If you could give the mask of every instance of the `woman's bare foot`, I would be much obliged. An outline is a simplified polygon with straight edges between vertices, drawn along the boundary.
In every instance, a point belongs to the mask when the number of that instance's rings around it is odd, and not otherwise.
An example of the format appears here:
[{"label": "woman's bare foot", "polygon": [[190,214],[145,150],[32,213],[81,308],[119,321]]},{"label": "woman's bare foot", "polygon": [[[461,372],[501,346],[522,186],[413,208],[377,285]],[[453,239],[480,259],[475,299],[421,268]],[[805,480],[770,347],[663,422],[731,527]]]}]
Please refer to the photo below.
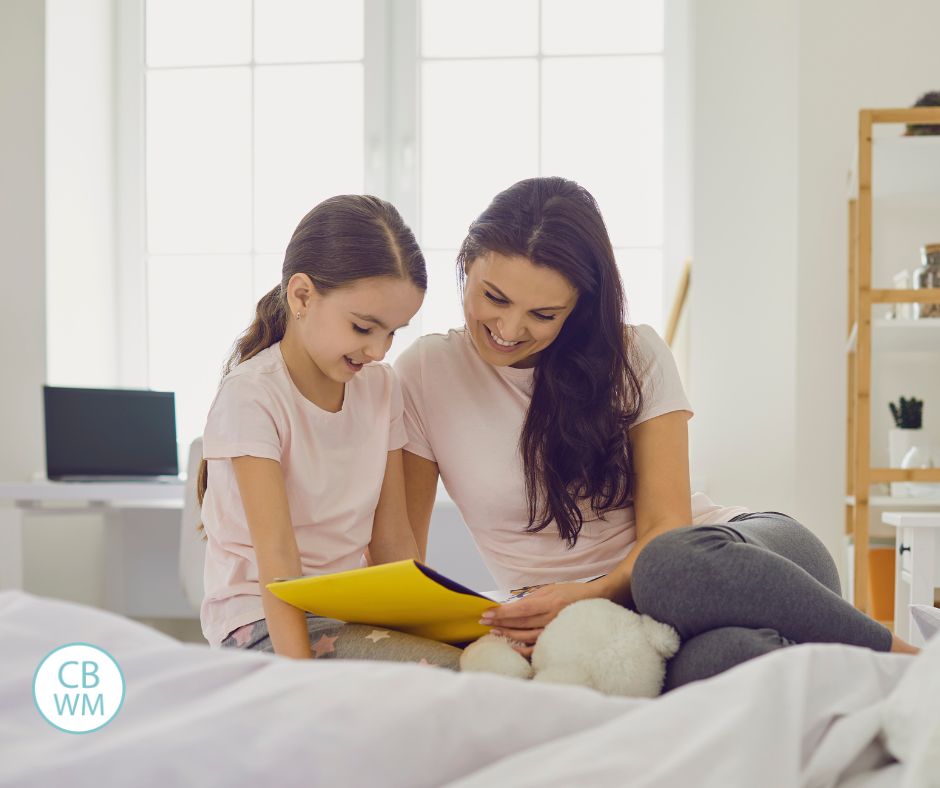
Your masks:
[{"label": "woman's bare foot", "polygon": [[894,653],[919,654],[921,649],[915,647],[894,635],[892,637],[892,643],[890,651]]}]

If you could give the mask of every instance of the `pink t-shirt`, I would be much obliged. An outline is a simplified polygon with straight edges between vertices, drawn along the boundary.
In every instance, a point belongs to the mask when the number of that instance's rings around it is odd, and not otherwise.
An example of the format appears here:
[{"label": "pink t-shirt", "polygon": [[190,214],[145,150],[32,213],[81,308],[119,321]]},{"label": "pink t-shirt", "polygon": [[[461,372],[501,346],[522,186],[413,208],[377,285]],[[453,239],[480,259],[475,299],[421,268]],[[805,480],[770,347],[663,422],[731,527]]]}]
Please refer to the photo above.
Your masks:
[{"label": "pink t-shirt", "polygon": [[[637,539],[633,506],[610,512],[599,520],[585,503],[585,520],[575,548],[569,549],[554,524],[539,532],[527,532],[528,518],[522,460],[518,450],[519,438],[531,397],[534,370],[492,366],[481,358],[465,330],[452,330],[445,335],[434,334],[421,337],[395,362],[403,392],[408,441],[404,449],[438,464],[444,485],[459,509],[489,570],[502,590],[549,582],[572,580],[607,573],[628,555]],[[678,410],[692,412],[670,350],[650,326],[632,326],[635,346],[644,361],[637,371],[643,386],[643,408],[635,424]],[[715,505],[705,494],[697,493],[691,497],[693,524],[722,523],[748,509]]]},{"label": "pink t-shirt", "polygon": [[300,555],[302,575],[317,575],[357,568],[371,539],[374,515],[385,472],[388,452],[401,448],[407,439],[403,428],[401,391],[394,371],[386,364],[369,364],[346,384],[342,409],[335,413],[322,410],[298,391],[289,375],[278,343],[240,364],[225,377],[211,407],[204,432],[203,453],[208,463],[208,487],[201,511],[208,539],[204,577],[205,594],[201,609],[202,631],[211,645],[217,645],[234,629],[264,617],[256,557],[230,458],[247,455],[279,461],[284,474],[290,514]]}]

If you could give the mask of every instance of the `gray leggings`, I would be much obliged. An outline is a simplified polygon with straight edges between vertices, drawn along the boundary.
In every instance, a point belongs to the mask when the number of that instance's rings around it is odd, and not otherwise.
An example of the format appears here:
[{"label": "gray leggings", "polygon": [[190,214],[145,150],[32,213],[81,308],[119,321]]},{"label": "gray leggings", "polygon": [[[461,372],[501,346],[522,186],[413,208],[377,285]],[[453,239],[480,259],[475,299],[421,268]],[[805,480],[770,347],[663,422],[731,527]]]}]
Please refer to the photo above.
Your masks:
[{"label": "gray leggings", "polygon": [[[432,665],[457,670],[461,650],[453,646],[416,636],[378,627],[346,623],[333,619],[321,617],[308,613],[307,621],[312,657],[318,659],[329,658],[407,662]],[[236,629],[221,642],[222,647],[234,647],[274,653],[265,618]]]},{"label": "gray leggings", "polygon": [[834,642],[868,647],[882,652],[891,649],[892,633],[842,599],[837,569],[825,547],[811,532],[791,517],[773,511],[740,515],[726,524],[679,528],[657,537],[640,552],[632,572],[631,589],[636,610],[675,627],[682,641],[681,649],[668,664],[665,691],[717,674],[744,661],[795,643]]}]

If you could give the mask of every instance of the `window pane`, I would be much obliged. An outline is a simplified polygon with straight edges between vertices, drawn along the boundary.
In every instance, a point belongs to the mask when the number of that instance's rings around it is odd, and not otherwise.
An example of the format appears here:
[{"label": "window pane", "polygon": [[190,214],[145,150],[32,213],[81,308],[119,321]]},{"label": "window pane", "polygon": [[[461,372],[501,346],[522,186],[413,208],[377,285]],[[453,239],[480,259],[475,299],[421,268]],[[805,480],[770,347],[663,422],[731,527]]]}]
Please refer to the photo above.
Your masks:
[{"label": "window pane", "polygon": [[208,410],[220,380],[222,367],[237,336],[248,327],[254,312],[251,303],[251,259],[247,256],[181,256],[177,257],[151,257],[148,262],[148,306],[149,384],[154,389],[176,391],[178,441],[185,446],[195,437],[202,434]]},{"label": "window pane", "polygon": [[536,60],[489,60],[485,61],[435,61],[422,64],[422,94],[421,225],[422,245],[428,248],[449,249],[459,246],[471,221],[483,211],[495,194],[521,179],[538,175],[538,74]]},{"label": "window pane", "polygon": [[577,180],[592,193],[599,203],[615,246],[626,247],[660,246],[662,242],[663,203],[663,129],[662,58],[656,57],[546,59],[543,64],[543,99],[542,174],[559,175]]},{"label": "window pane", "polygon": [[364,187],[363,72],[361,64],[339,65],[258,67],[255,73],[255,249],[260,252],[282,254],[299,220],[315,205],[327,197],[343,193],[361,193]]},{"label": "window pane", "polygon": [[151,253],[198,252],[248,252],[251,247],[250,97],[248,68],[151,71],[147,79],[147,204],[148,248]]},{"label": "window pane", "polygon": [[542,0],[542,53],[547,54],[606,54],[662,52],[664,37],[664,0],[565,0]]},{"label": "window pane", "polygon": [[615,249],[615,256],[624,286],[627,309],[627,322],[634,324],[649,324],[659,332],[663,332],[662,253],[661,249]]},{"label": "window pane", "polygon": [[255,59],[258,63],[313,61],[357,60],[363,58],[363,0],[254,0],[255,33],[254,37]]},{"label": "window pane", "polygon": [[534,55],[538,53],[538,0],[478,0],[472,3],[455,2],[451,0],[424,0],[421,4],[421,24],[422,54],[426,57],[448,57]]},{"label": "window pane", "polygon": [[169,66],[222,65],[248,63],[251,58],[251,0],[148,0],[146,4],[146,41],[147,63],[150,67]]},{"label": "window pane", "polygon": [[464,325],[463,309],[456,277],[456,263],[457,249],[451,250],[436,250],[425,253],[428,270],[428,291],[420,313],[422,333],[445,333],[452,328],[458,328]]}]

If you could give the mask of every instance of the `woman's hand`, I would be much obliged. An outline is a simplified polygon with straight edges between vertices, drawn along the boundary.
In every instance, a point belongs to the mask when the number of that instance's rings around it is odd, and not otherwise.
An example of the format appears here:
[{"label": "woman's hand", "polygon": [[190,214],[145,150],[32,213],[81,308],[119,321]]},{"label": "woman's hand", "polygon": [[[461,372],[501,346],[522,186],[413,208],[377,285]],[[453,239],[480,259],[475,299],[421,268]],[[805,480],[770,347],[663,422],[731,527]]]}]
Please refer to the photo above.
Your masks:
[{"label": "woman's hand", "polygon": [[481,624],[493,627],[492,633],[506,637],[516,642],[513,648],[526,657],[531,656],[536,640],[544,629],[558,614],[564,607],[578,600],[601,596],[601,588],[596,583],[558,583],[539,587],[518,600],[507,603],[487,611],[482,615]]}]

